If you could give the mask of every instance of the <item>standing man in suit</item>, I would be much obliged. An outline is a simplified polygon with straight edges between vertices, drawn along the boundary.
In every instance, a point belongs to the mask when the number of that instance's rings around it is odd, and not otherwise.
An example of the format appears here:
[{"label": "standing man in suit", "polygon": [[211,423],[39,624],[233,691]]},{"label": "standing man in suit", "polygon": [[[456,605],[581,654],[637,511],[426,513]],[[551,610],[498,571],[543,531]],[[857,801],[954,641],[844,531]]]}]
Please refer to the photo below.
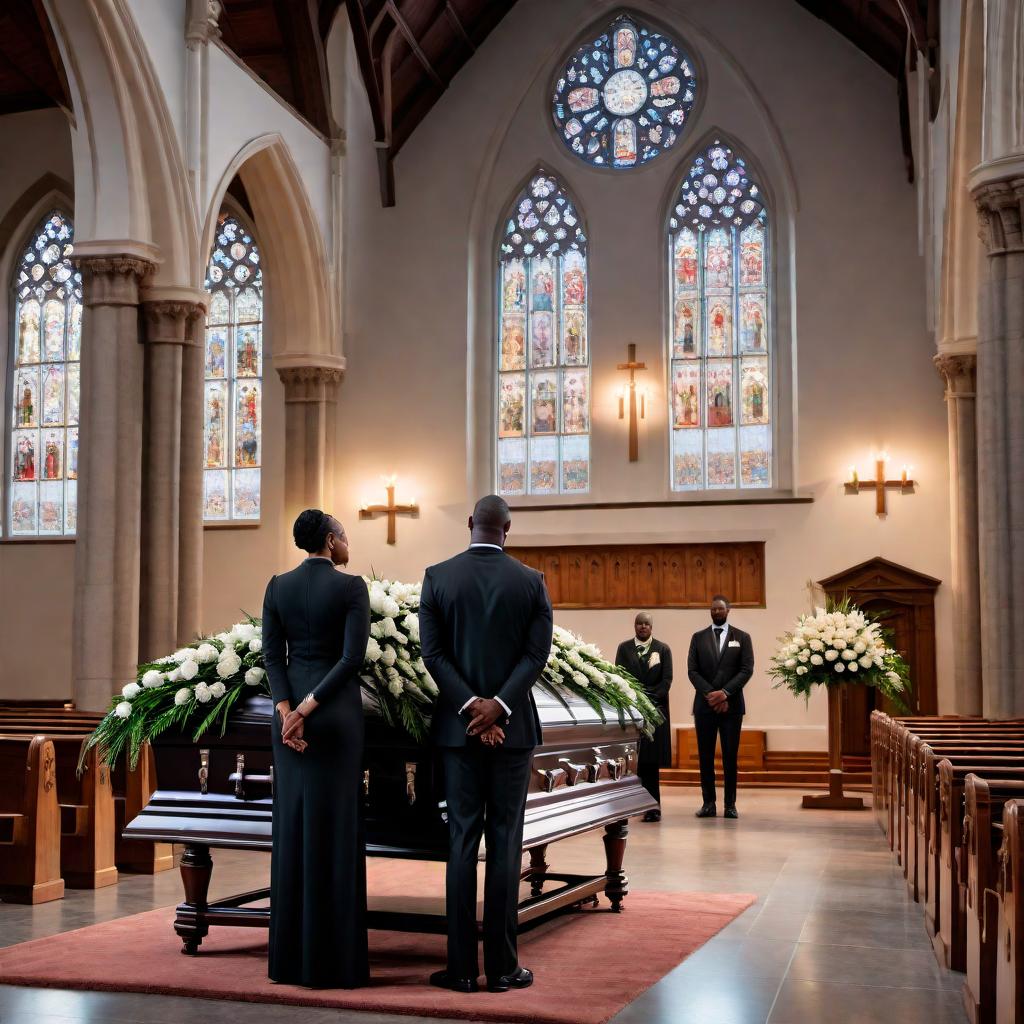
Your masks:
[{"label": "standing man in suit", "polygon": [[737,759],[743,715],[745,711],[743,688],[754,672],[754,658],[750,635],[728,624],[730,604],[725,596],[715,595],[710,610],[712,626],[692,635],[688,657],[688,676],[696,691],[693,708],[698,746],[703,806],[695,815],[700,818],[716,817],[715,755],[716,739],[720,736],[724,773],[725,818],[736,818]]},{"label": "standing man in suit", "polygon": [[660,801],[660,767],[671,767],[671,741],[669,707],[669,693],[673,676],[671,649],[666,644],[653,638],[653,619],[649,612],[639,612],[634,621],[635,637],[619,644],[616,655],[616,665],[623,668],[636,678],[662,715],[663,721],[656,729],[652,739],[641,737],[639,745],[638,774],[642,784],[659,804],[659,809],[645,812],[643,822],[657,822],[661,820]]},{"label": "standing man in suit", "polygon": [[471,540],[468,550],[425,571],[419,613],[423,661],[440,690],[432,728],[443,757],[450,841],[446,886],[448,930],[447,969],[431,975],[431,984],[464,992],[477,992],[479,970],[476,920],[478,851],[482,833],[487,837],[483,928],[484,966],[489,992],[503,992],[532,985],[533,973],[517,963],[518,900],[524,819],[533,748],[541,742],[541,724],[531,691],[551,652],[553,614],[542,575],[503,553],[511,521],[507,503],[494,494],[479,500],[468,522]]}]

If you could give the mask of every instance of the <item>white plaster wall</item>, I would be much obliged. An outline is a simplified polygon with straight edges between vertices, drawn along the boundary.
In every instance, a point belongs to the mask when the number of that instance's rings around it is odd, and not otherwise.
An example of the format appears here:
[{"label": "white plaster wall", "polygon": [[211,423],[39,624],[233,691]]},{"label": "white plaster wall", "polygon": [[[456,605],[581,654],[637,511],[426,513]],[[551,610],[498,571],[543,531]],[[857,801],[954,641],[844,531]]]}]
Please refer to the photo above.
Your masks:
[{"label": "white plaster wall", "polygon": [[[346,378],[341,405],[341,486],[336,511],[347,521],[356,568],[409,579],[461,546],[472,496],[467,394],[477,389],[489,403],[488,375],[467,375],[467,343],[487,334],[489,319],[477,328],[479,297],[492,289],[488,258],[474,259],[473,245],[488,243],[516,187],[539,161],[563,175],[590,226],[595,498],[662,499],[666,491],[663,343],[663,220],[669,195],[688,165],[689,146],[715,125],[735,134],[768,177],[777,221],[791,216],[793,239],[781,260],[791,260],[795,284],[794,329],[775,343],[797,342],[796,480],[812,505],[520,512],[512,528],[522,542],[766,539],[767,608],[734,612],[734,622],[753,633],[759,668],[747,689],[748,724],[771,730],[771,746],[824,747],[825,701],[813,699],[809,708],[770,687],[763,671],[774,639],[807,604],[804,585],[879,554],[944,580],[949,576],[945,408],[925,324],[924,271],[917,249],[915,194],[902,172],[894,82],[835,32],[788,1],[638,3],[696,49],[705,69],[706,102],[683,144],[645,169],[619,176],[590,169],[568,154],[548,126],[547,89],[565,48],[604,4],[520,0],[417,130],[396,161],[397,207],[382,210],[365,93],[350,66],[346,225]],[[645,381],[660,398],[641,435],[641,462],[630,466],[612,395],[619,382],[613,366],[633,340],[652,369]],[[885,447],[922,482],[915,496],[891,496],[888,519],[876,519],[871,496],[846,497],[841,483],[851,462],[869,475],[873,450]],[[385,546],[383,522],[356,522],[355,510],[364,499],[382,497],[381,472],[399,474],[399,498],[415,496],[423,507],[420,520],[400,522],[398,547]],[[558,612],[555,618],[610,651],[631,632],[631,612]],[[658,611],[657,631],[683,661],[690,634],[708,622],[703,612]],[[937,597],[940,708],[950,701],[949,598],[944,586]],[[680,671],[672,719],[685,723],[692,693]],[[794,170],[797,201],[785,208],[786,160]]]},{"label": "white plaster wall", "polygon": [[[70,693],[70,645],[73,598],[74,545],[69,543],[28,543],[9,541],[0,543],[0,650],[4,651],[0,673],[0,696],[23,699],[68,697]],[[44,174],[51,173],[69,183],[74,182],[70,133],[66,116],[56,109],[0,116],[0,221],[6,216],[15,202]],[[9,379],[9,321],[11,314],[8,281],[0,281],[0,395],[6,426]],[[19,249],[25,239],[19,238],[12,243]],[[0,465],[6,465],[5,452],[0,455]],[[3,502],[8,502],[8,492],[3,490]],[[7,431],[0,431],[6,445]],[[10,267],[10,258],[1,263]]]},{"label": "white plaster wall", "polygon": [[176,132],[179,146],[184,143],[186,99],[185,90],[186,49],[184,42],[186,0],[129,0],[129,7],[145,45],[151,62],[160,84],[172,123]]}]

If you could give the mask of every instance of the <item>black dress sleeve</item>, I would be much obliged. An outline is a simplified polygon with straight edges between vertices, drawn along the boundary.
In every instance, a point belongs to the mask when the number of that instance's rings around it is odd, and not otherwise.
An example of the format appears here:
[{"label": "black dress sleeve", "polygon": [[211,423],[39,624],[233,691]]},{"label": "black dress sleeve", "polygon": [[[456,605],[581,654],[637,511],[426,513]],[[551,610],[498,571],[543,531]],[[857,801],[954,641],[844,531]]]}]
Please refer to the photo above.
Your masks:
[{"label": "black dress sleeve", "polygon": [[284,628],[277,609],[275,593],[276,576],[269,581],[264,598],[262,624],[263,658],[274,704],[290,700],[286,669],[287,657],[287,648]]},{"label": "black dress sleeve", "polygon": [[660,704],[667,704],[673,677],[673,669],[671,649],[667,645],[663,645],[660,654],[660,661],[661,673],[660,680],[651,695]]},{"label": "black dress sleeve", "polygon": [[341,657],[311,692],[319,704],[326,702],[357,675],[364,664],[370,629],[370,610],[367,586],[361,577],[353,575],[348,608],[345,616],[343,652]]}]

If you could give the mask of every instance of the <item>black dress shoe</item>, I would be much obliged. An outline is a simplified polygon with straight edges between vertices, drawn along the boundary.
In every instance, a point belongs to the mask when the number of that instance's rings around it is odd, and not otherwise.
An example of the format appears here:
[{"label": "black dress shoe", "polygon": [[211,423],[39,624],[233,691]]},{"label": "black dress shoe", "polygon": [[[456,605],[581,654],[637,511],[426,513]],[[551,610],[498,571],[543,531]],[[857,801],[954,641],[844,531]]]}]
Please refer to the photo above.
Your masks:
[{"label": "black dress shoe", "polygon": [[733,804],[732,806],[726,806],[724,813],[724,817],[728,819],[738,819],[738,813],[736,808]]},{"label": "black dress shoe", "polygon": [[442,970],[432,973],[429,979],[431,985],[459,992],[470,993],[479,991],[478,979],[466,977],[462,978],[454,976],[446,970]]},{"label": "black dress shoe", "polygon": [[708,804],[704,804],[699,811],[695,813],[695,817],[702,818],[716,817],[717,815],[716,805],[713,803]]},{"label": "black dress shoe", "polygon": [[529,987],[533,984],[534,978],[532,971],[523,967],[518,967],[514,972],[493,979],[489,978],[487,986],[489,992],[505,992],[512,988],[523,989]]},{"label": "black dress shoe", "polygon": [[642,821],[646,823],[649,822],[660,822],[661,818],[661,814],[660,810],[648,810],[643,816]]}]

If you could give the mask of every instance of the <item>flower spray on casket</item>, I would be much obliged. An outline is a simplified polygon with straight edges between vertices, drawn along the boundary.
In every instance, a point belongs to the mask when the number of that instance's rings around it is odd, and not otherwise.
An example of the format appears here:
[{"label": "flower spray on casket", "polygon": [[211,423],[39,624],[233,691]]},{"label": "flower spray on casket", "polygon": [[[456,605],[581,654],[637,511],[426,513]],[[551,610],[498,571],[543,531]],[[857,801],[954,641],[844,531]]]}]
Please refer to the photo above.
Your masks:
[{"label": "flower spray on casket", "polygon": [[[125,751],[134,770],[142,745],[170,728],[192,729],[196,741],[214,725],[225,731],[230,711],[243,695],[255,692],[270,696],[262,655],[262,628],[259,620],[250,616],[228,629],[150,663],[140,665],[136,679],[126,684],[83,748],[80,769],[88,750],[96,746],[105,762],[112,766]],[[438,689],[422,662],[418,615],[421,585],[366,577],[371,615],[370,635],[361,675],[364,712],[406,731],[416,742],[425,742]],[[632,675],[606,661],[598,649],[565,629],[555,627],[551,654],[537,684],[568,708],[567,694],[580,696],[606,720],[609,708],[624,726],[629,719],[650,736],[662,717]]]}]

